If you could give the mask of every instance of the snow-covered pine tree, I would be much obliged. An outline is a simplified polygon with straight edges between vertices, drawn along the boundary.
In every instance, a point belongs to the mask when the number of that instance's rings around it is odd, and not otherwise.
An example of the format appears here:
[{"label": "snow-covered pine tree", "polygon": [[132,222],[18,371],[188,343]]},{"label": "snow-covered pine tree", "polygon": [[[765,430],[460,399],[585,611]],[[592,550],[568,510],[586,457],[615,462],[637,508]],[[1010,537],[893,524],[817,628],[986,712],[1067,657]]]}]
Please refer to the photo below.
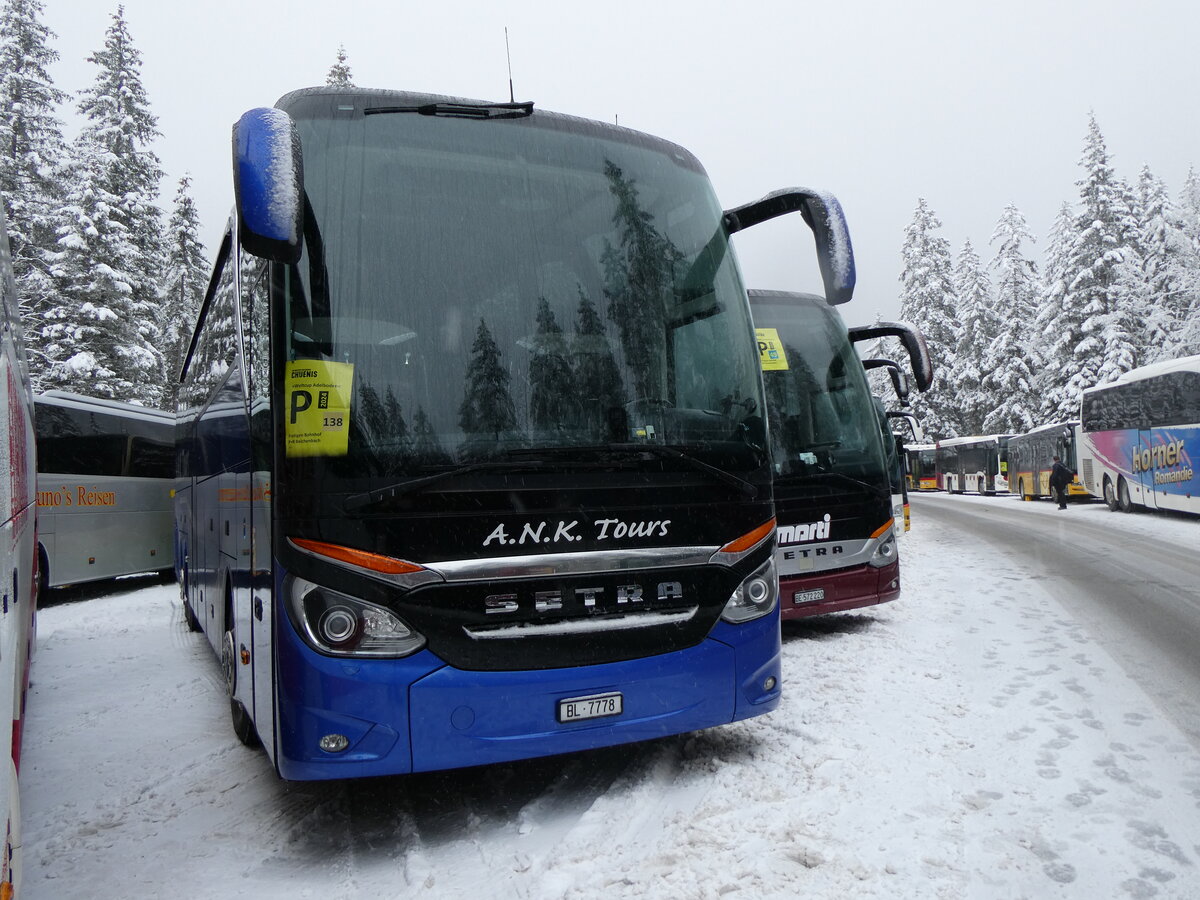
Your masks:
[{"label": "snow-covered pine tree", "polygon": [[999,327],[994,314],[991,282],[969,238],[959,253],[953,275],[954,281],[958,332],[954,356],[955,362],[954,377],[960,429],[963,434],[983,434],[984,419],[994,410],[997,399],[985,393],[984,356]]},{"label": "snow-covered pine tree", "polygon": [[1140,278],[1140,258],[1137,245],[1138,230],[1128,186],[1114,173],[1101,131],[1093,115],[1090,119],[1081,166],[1085,175],[1079,182],[1081,206],[1077,214],[1075,231],[1068,264],[1068,299],[1083,315],[1080,338],[1059,377],[1064,382],[1071,409],[1076,406],[1081,390],[1092,385],[1106,383],[1138,364],[1134,316]]},{"label": "snow-covered pine tree", "polygon": [[55,288],[48,272],[47,253],[55,249],[55,212],[61,207],[64,189],[61,179],[67,150],[56,108],[66,100],[66,94],[55,87],[48,71],[59,55],[48,45],[55,34],[40,21],[44,6],[40,0],[6,0],[0,10],[0,192],[5,206],[14,272],[34,383],[40,389],[45,368],[41,332],[42,316]]},{"label": "snow-covered pine tree", "polygon": [[166,256],[161,285],[161,299],[159,325],[162,336],[161,346],[167,378],[163,401],[167,410],[175,407],[177,380],[207,285],[209,269],[199,235],[199,216],[190,193],[191,177],[186,175],[180,179],[166,233]]},{"label": "snow-covered pine tree", "polygon": [[1192,244],[1200,248],[1200,174],[1193,168],[1189,168],[1176,207],[1178,224],[1184,235]]},{"label": "snow-covered pine tree", "polygon": [[954,352],[958,338],[955,311],[956,304],[953,284],[951,255],[948,240],[934,233],[942,224],[922,197],[918,203],[912,221],[906,228],[902,250],[903,268],[899,278],[901,282],[900,313],[902,319],[913,324],[923,332],[933,363],[940,375],[927,393],[912,395],[913,410],[932,438],[954,437],[960,434],[953,373],[955,365]]},{"label": "snow-covered pine tree", "polygon": [[344,45],[339,45],[335,63],[331,67],[327,74],[326,85],[342,87],[354,87],[351,70],[347,60],[347,56]]},{"label": "snow-covered pine tree", "polygon": [[580,408],[581,424],[599,440],[625,438],[608,438],[608,413],[611,409],[624,407],[626,396],[621,377],[605,327],[594,304],[580,286],[578,290],[579,301],[576,313],[575,331],[571,343],[574,383]]},{"label": "snow-covered pine tree", "polygon": [[419,405],[414,416],[411,435],[413,456],[418,465],[445,465],[453,461],[453,457],[443,447],[436,432],[423,408]]},{"label": "snow-covered pine tree", "polygon": [[[517,421],[515,406],[509,390],[510,375],[501,362],[501,353],[485,321],[481,319],[472,348],[471,358],[467,367],[464,388],[464,397],[460,405],[460,427],[469,439],[499,441],[501,434],[516,429]],[[478,449],[485,453],[489,449],[480,444]]]},{"label": "snow-covered pine tree", "polygon": [[1137,209],[1140,228],[1142,294],[1136,319],[1141,325],[1138,338],[1142,361],[1147,363],[1176,357],[1176,345],[1188,310],[1186,293],[1175,279],[1181,270],[1176,261],[1188,255],[1189,246],[1175,215],[1165,184],[1152,173],[1148,166],[1144,166],[1139,177],[1137,192]]},{"label": "snow-covered pine tree", "polygon": [[96,82],[81,94],[77,109],[88,120],[75,143],[71,187],[58,221],[59,247],[51,269],[59,290],[56,304],[47,309],[43,335],[48,366],[43,383],[87,394],[155,405],[162,404],[165,373],[160,345],[158,280],[164,260],[160,211],[155,203],[162,174],[158,158],[150,148],[158,132],[140,76],[141,57],[130,36],[122,7],[117,8],[101,49],[88,58],[98,67]]},{"label": "snow-covered pine tree", "polygon": [[675,270],[682,258],[681,252],[654,225],[653,216],[642,207],[636,183],[611,161],[605,161],[605,175],[617,204],[613,220],[620,233],[620,245],[607,244],[600,258],[604,271],[604,293],[609,302],[608,315],[616,327],[638,399],[661,400],[664,396],[664,374],[661,362],[665,355],[661,337],[668,303],[672,302]]},{"label": "snow-covered pine tree", "polygon": [[1182,240],[1179,254],[1173,261],[1171,279],[1180,293],[1181,323],[1174,347],[1176,356],[1200,354],[1200,175],[1193,169],[1189,169],[1176,209],[1178,226]]},{"label": "snow-covered pine tree", "polygon": [[1063,202],[1051,228],[1046,249],[1046,265],[1043,276],[1042,299],[1035,320],[1035,330],[1039,343],[1035,348],[1042,367],[1036,378],[1037,393],[1041,398],[1040,419],[1044,421],[1078,418],[1078,393],[1072,394],[1062,374],[1073,367],[1075,348],[1083,339],[1083,310],[1071,301],[1070,284],[1073,279],[1071,251],[1076,239],[1076,215],[1070,204]]},{"label": "snow-covered pine tree", "polygon": [[530,420],[532,428],[544,431],[551,431],[569,426],[573,417],[571,412],[576,408],[577,400],[565,337],[545,297],[539,299],[534,345],[529,365],[530,401]]},{"label": "snow-covered pine tree", "polygon": [[984,419],[982,431],[986,434],[1005,433],[1023,433],[1038,424],[1037,414],[1039,403],[1035,390],[1036,373],[1041,370],[1035,351],[1034,326],[1039,291],[1036,264],[1024,256],[1023,243],[1034,241],[1021,212],[1011,203],[1003,211],[989,242],[997,249],[988,267],[995,272],[995,309],[998,331],[984,351],[982,364],[984,393],[993,399],[993,407]]}]

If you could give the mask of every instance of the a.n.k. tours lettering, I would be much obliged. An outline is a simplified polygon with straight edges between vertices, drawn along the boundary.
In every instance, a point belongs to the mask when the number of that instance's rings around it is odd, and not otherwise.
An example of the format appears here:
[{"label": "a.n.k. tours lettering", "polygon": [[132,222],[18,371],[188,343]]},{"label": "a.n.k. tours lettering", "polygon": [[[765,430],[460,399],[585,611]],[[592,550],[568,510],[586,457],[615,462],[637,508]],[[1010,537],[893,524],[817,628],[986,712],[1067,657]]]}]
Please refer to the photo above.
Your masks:
[{"label": "a.n.k. tours lettering", "polygon": [[[584,536],[575,530],[581,525],[578,520],[553,522],[544,521],[523,523],[519,535],[510,532],[503,522],[496,526],[483,541],[482,546],[487,547],[493,543],[508,546],[571,543],[584,540]],[[592,524],[595,531],[593,537],[596,542],[614,539],[664,537],[668,536],[671,520],[627,521],[616,518],[596,519]]]}]

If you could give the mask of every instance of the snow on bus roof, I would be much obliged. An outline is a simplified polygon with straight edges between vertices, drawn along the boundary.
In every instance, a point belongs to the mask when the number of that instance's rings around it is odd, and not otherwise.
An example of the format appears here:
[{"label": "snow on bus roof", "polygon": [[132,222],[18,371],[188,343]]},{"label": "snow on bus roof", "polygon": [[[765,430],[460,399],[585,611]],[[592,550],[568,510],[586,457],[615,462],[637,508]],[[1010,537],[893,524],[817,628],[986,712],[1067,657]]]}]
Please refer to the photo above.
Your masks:
[{"label": "snow on bus roof", "polygon": [[1015,435],[1014,437],[1028,436],[1040,434],[1055,429],[1072,428],[1080,424],[1080,419],[1072,419],[1070,420],[1064,420],[1042,425],[1027,432],[1022,435]]},{"label": "snow on bus roof", "polygon": [[971,443],[976,443],[997,442],[1003,439],[1014,437],[1012,433],[998,433],[1000,434],[966,436],[944,439],[938,441],[936,445],[940,447],[955,446]]},{"label": "snow on bus roof", "polygon": [[1134,382],[1148,378],[1179,371],[1200,371],[1200,355],[1193,355],[1159,362],[1136,368],[1124,373],[1113,381],[1097,385],[1084,389],[1084,394],[1110,387],[1114,385]]}]

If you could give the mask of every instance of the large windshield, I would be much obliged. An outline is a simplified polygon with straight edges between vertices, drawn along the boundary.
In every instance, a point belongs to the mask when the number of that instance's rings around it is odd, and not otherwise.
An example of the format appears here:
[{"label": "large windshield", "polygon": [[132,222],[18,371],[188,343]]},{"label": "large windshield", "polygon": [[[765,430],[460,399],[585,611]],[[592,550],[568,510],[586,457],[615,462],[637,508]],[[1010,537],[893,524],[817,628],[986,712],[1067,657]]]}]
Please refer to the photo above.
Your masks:
[{"label": "large windshield", "polygon": [[831,474],[842,475],[877,486],[888,482],[880,422],[859,360],[838,314],[820,298],[804,295],[751,292],[755,327],[770,330],[769,341],[778,341],[778,357],[763,362],[773,463],[778,483]]},{"label": "large windshield", "polygon": [[485,120],[364,110],[388,105],[374,97],[317,96],[292,109],[303,145],[307,216],[304,258],[283,273],[287,360],[340,364],[353,393],[348,446],[328,452],[323,475],[348,478],[418,474],[440,467],[536,451],[637,443],[682,449],[726,470],[757,468],[765,458],[761,389],[744,291],[726,248],[719,207],[705,173],[687,152],[641,135],[554,115]]}]

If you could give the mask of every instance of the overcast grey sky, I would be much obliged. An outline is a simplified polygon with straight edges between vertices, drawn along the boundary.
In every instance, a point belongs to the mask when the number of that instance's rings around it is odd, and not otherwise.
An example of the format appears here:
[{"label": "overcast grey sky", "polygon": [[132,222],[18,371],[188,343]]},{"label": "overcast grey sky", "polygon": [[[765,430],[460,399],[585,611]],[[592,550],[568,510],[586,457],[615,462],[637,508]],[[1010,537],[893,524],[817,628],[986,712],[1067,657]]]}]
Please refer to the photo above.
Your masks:
[{"label": "overcast grey sky", "polygon": [[[163,201],[168,205],[181,175],[191,173],[208,252],[214,251],[232,204],[230,126],[245,109],[271,105],[288,90],[322,83],[343,44],[357,85],[507,100],[505,26],[508,30],[516,97],[556,111],[612,121],[686,145],[704,164],[726,209],[790,184],[820,187],[839,195],[847,214],[858,260],[858,292],[842,313],[850,324],[897,316],[902,234],[921,196],[937,211],[955,255],[967,237],[988,260],[990,235],[1005,204],[1016,203],[1038,240],[1036,258],[1061,202],[1073,201],[1089,111],[1094,111],[1119,174],[1133,182],[1146,162],[1176,196],[1190,165],[1199,165],[1200,5],[1191,0],[1133,3],[1110,0],[978,3],[967,0],[839,2],[616,0],[588,4],[526,0],[416,4],[370,0],[124,0],[127,23],[143,58],[143,79],[163,136],[156,148],[167,172]],[[808,231],[790,216],[734,238],[748,286],[778,289],[818,289]],[[94,82],[96,70],[85,58],[102,46],[116,0],[46,0],[45,21],[55,32],[60,61],[52,70],[57,86],[73,94]],[[68,137],[79,128],[71,112]]]}]

